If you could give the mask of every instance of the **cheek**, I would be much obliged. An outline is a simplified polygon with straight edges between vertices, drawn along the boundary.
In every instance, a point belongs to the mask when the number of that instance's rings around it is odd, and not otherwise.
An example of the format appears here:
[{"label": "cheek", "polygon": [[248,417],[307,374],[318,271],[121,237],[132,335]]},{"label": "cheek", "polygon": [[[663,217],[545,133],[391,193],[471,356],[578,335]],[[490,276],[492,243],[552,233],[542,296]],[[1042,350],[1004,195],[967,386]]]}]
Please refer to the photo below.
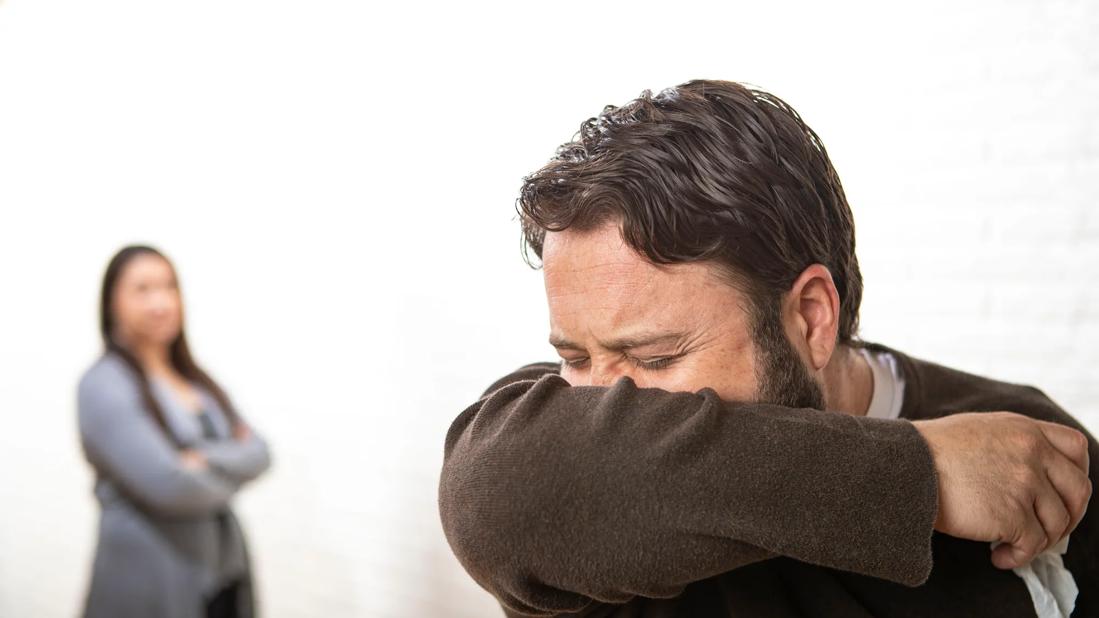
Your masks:
[{"label": "cheek", "polygon": [[756,399],[757,387],[753,358],[749,355],[738,351],[722,350],[706,351],[696,355],[662,372],[655,372],[654,377],[662,373],[666,374],[655,379],[665,384],[658,387],[675,390],[695,392],[703,388],[711,388],[723,399],[729,401],[751,401]]},{"label": "cheek", "polygon": [[179,297],[175,296],[168,302],[168,313],[173,321],[180,321],[182,317],[182,307]]},{"label": "cheek", "polygon": [[114,312],[116,323],[123,328],[132,329],[139,326],[143,315],[142,305],[138,300],[127,295],[116,299],[114,306]]},{"label": "cheek", "polygon": [[590,374],[587,372],[582,372],[571,368],[563,364],[559,373],[564,380],[571,386],[584,386],[589,385],[587,379]]}]

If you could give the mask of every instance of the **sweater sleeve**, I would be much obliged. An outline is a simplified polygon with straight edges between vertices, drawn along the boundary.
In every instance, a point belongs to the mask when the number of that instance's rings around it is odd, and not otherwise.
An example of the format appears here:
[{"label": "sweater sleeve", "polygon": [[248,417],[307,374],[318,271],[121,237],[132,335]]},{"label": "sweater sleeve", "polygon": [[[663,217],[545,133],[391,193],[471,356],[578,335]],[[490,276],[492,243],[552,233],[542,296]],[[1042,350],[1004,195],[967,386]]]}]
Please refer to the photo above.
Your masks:
[{"label": "sweater sleeve", "polygon": [[99,473],[114,481],[125,494],[151,511],[168,516],[191,516],[205,514],[225,506],[234,493],[235,485],[211,472],[190,470],[181,465],[179,454],[142,405],[139,392],[120,371],[109,365],[100,365],[94,372],[84,376],[78,387],[78,423],[82,441],[87,457]]},{"label": "sweater sleeve", "polygon": [[930,574],[932,529],[937,510],[937,479],[928,446],[909,421],[875,419],[814,410],[722,401],[711,388],[692,393],[639,388],[627,377],[608,387],[572,387],[556,373],[556,364],[529,365],[503,380],[456,418],[447,436],[439,492],[440,515],[449,543],[466,570],[511,612],[534,616],[580,611],[602,603],[624,603],[635,597],[673,597],[688,584],[776,555],[916,586]]},{"label": "sweater sleeve", "polygon": [[[197,447],[205,456],[209,465],[215,472],[240,485],[254,480],[266,471],[271,465],[270,449],[266,440],[255,428],[245,422],[250,432],[249,437],[243,441],[233,438],[201,441]],[[229,422],[228,418],[220,404],[207,393],[211,402]]]},{"label": "sweater sleeve", "polygon": [[205,456],[210,467],[217,473],[230,479],[238,485],[252,481],[265,472],[270,466],[271,461],[267,441],[252,429],[252,434],[244,441],[229,439],[213,441],[204,441],[197,447]]}]

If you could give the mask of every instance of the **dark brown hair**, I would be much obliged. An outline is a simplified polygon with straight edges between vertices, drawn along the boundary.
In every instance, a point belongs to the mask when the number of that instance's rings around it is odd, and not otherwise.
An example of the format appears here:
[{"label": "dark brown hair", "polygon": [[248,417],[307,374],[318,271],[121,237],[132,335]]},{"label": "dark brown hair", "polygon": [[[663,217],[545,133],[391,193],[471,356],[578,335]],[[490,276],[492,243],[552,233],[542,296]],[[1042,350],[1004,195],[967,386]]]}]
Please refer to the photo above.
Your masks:
[{"label": "dark brown hair", "polygon": [[626,243],[656,265],[712,260],[751,300],[757,320],[777,316],[778,301],[805,268],[817,262],[829,268],[841,302],[839,342],[850,342],[856,332],[863,284],[856,256],[853,218],[839,179],[821,141],[791,106],[772,94],[733,82],[695,80],[653,95],[648,91],[622,107],[607,106],[600,115],[583,122],[574,140],[561,146],[552,161],[525,179],[517,205],[522,225],[525,254],[532,267],[531,250],[540,260],[545,233],[569,228],[590,229],[617,220]]},{"label": "dark brown hair", "polygon": [[[182,446],[167,424],[163,411],[153,395],[148,377],[137,358],[127,349],[113,338],[114,318],[112,303],[117,282],[125,268],[134,258],[143,255],[154,255],[164,260],[172,270],[173,276],[178,281],[174,267],[164,254],[152,247],[143,245],[132,245],[123,248],[114,255],[106,268],[101,289],[100,316],[100,328],[106,351],[116,354],[129,366],[137,379],[142,399],[146,408],[171,441],[178,446]],[[204,387],[216,400],[228,417],[232,425],[236,426],[241,421],[224,391],[193,359],[181,324],[179,335],[170,345],[170,363],[183,377]]]}]

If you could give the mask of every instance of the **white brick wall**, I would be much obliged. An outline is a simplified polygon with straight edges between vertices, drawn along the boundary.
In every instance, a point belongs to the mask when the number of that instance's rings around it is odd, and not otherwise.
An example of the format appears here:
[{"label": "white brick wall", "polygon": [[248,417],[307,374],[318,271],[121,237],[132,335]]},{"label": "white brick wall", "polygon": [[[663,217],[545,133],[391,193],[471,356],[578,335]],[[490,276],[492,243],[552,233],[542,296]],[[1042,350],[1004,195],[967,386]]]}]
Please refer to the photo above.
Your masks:
[{"label": "white brick wall", "polygon": [[890,11],[880,3],[816,3],[770,8],[692,6],[543,5],[494,8],[457,4],[376,9],[362,3],[194,2],[179,8],[136,0],[11,0],[0,5],[0,285],[0,419],[0,616],[72,616],[80,605],[94,540],[95,512],[75,437],[72,387],[97,348],[94,315],[97,280],[108,255],[124,241],[147,240],[164,246],[181,267],[194,347],[273,444],[277,467],[238,499],[253,545],[263,604],[269,616],[499,616],[492,601],[462,571],[446,547],[434,505],[442,441],[450,420],[494,378],[527,361],[550,358],[540,276],[521,264],[512,206],[520,180],[603,105],[694,77],[738,78],[772,90],[796,106],[827,143],[855,210],[866,291],[862,315],[864,336],[953,366],[1038,386],[1099,432],[1099,208],[1099,5],[1089,0],[921,3]]}]

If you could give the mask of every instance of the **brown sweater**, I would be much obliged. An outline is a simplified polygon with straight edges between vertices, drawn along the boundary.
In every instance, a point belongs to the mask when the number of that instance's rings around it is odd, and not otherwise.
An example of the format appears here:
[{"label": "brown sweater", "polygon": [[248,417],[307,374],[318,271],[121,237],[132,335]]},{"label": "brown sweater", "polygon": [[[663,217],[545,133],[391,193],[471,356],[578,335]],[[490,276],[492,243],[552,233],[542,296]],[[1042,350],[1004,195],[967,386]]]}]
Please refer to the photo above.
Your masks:
[{"label": "brown sweater", "polygon": [[[829,617],[1034,616],[1032,601],[1020,577],[991,565],[989,543],[965,541],[932,531],[937,509],[937,478],[927,445],[910,422],[965,411],[1011,411],[1084,429],[1037,389],[989,380],[911,358],[883,346],[865,344],[896,355],[906,381],[901,421],[768,405],[724,402],[710,388],[694,393],[641,389],[626,377],[609,387],[569,387],[554,362],[529,365],[499,381],[455,420],[447,436],[438,498],[443,526],[453,550],[472,577],[500,600],[507,615]],[[1099,510],[1093,508],[1072,534],[1065,562],[1080,589],[1075,616],[1099,616]],[[1092,480],[1099,479],[1099,448],[1089,434]]]}]

